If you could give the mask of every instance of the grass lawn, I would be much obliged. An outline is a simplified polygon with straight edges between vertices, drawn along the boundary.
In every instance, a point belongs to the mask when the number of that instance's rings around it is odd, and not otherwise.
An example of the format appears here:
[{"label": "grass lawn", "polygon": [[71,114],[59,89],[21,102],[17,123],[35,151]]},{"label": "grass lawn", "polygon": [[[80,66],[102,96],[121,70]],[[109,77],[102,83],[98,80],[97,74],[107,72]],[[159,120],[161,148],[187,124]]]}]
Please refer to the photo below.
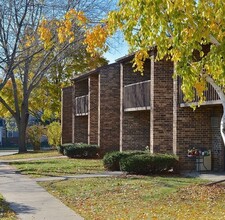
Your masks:
[{"label": "grass lawn", "polygon": [[104,171],[102,160],[96,160],[74,159],[65,158],[57,159],[51,159],[49,158],[48,160],[28,161],[24,161],[10,162],[10,165],[12,165],[16,167],[22,174],[27,174],[31,176],[32,177],[55,176],[71,175],[82,174],[96,173]]},{"label": "grass lawn", "polygon": [[220,220],[225,219],[225,185],[211,187],[202,186],[203,181],[198,179],[174,177],[125,177],[123,178],[100,178],[78,179],[62,181],[47,182],[39,183],[51,193],[77,212],[86,219],[101,220],[109,219],[116,220],[145,219],[154,220],[158,219],[163,220],[178,219],[182,220],[191,219]]},{"label": "grass lawn", "polygon": [[57,152],[59,151],[54,150],[50,150],[48,151],[41,151],[35,152],[31,151],[23,154],[15,154],[7,156],[0,156],[0,160],[13,160],[22,159],[39,158],[44,158],[51,157],[60,156],[62,155]]},{"label": "grass lawn", "polygon": [[10,209],[8,205],[5,201],[1,195],[0,196],[0,219],[3,220],[15,220],[17,219],[15,213],[11,210]]}]

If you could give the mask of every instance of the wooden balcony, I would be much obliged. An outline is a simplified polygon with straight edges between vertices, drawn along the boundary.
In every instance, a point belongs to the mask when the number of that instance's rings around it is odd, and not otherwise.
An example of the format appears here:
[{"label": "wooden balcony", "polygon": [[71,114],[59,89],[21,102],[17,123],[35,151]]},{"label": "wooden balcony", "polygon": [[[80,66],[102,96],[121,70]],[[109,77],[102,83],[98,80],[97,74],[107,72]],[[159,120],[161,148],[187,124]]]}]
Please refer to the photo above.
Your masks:
[{"label": "wooden balcony", "polygon": [[[210,105],[221,104],[221,101],[218,95],[214,89],[209,83],[207,86],[208,90],[204,92],[204,97],[205,95],[206,99],[201,105]],[[184,102],[184,95],[180,88],[181,88],[181,80],[179,80],[178,83],[178,90],[179,88],[178,95],[178,100],[181,107],[184,107],[192,105],[192,104],[197,105],[198,101],[197,93],[195,91],[195,96],[192,102],[187,102],[189,103]]]},{"label": "wooden balcony", "polygon": [[76,97],[75,100],[75,109],[76,107],[75,111],[76,111],[75,115],[78,116],[83,116],[88,115],[88,95],[83,95],[85,96]]},{"label": "wooden balcony", "polygon": [[145,81],[137,83],[131,84],[124,86],[124,111],[135,111],[146,110],[150,110],[150,80],[146,81]]}]

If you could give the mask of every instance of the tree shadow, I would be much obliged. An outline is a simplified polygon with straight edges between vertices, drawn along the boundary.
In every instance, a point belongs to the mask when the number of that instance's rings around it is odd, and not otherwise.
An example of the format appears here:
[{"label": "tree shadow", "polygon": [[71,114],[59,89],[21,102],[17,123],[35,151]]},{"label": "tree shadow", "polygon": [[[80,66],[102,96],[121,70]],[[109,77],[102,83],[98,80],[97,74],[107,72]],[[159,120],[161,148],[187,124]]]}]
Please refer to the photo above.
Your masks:
[{"label": "tree shadow", "polygon": [[26,214],[35,213],[35,212],[37,209],[31,206],[25,205],[21,203],[10,202],[9,205],[12,210],[17,214]]}]

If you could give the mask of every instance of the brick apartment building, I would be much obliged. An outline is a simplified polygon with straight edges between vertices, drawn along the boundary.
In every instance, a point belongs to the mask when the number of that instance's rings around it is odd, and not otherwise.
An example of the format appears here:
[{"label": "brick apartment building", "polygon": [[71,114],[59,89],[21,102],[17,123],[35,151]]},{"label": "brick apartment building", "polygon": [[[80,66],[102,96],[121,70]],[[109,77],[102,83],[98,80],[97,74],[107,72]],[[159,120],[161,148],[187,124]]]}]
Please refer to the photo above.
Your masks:
[{"label": "brick apartment building", "polygon": [[[222,106],[218,97],[211,86],[206,93],[207,101],[199,108],[197,108],[194,112],[190,105],[183,102],[183,96],[180,90],[180,82],[172,78],[173,72],[173,62],[166,60],[156,61],[150,60],[145,61],[143,75],[133,71],[132,64],[133,55],[120,58],[116,63],[102,67],[84,74],[73,79],[73,86],[69,87],[63,89],[62,100],[62,143],[79,142],[91,143],[99,145],[102,153],[114,150],[145,150],[147,145],[152,153],[173,153],[179,156],[181,164],[181,168],[185,170],[194,169],[195,165],[195,161],[187,157],[187,152],[189,148],[193,147],[212,151],[212,170],[224,170],[224,163],[225,159],[224,146],[220,134],[220,119],[222,115]],[[154,56],[153,50],[151,55]]]},{"label": "brick apartment building", "polygon": [[62,143],[77,143],[81,142],[91,144],[98,144],[101,148],[102,153],[108,151],[119,150],[120,106],[120,71],[119,64],[115,63],[102,67],[79,76],[73,79],[73,86],[69,87],[63,89],[62,96]]}]

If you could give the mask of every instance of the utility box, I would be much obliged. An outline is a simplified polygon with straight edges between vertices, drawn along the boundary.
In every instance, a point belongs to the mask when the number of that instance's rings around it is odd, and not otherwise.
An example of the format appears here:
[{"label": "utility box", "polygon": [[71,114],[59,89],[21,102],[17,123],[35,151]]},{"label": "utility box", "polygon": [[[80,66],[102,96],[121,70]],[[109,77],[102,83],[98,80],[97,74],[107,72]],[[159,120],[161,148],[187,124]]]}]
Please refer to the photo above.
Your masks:
[{"label": "utility box", "polygon": [[212,162],[211,162],[212,160],[211,151],[210,154],[206,156],[203,155],[196,157],[196,171],[200,172],[201,171],[211,171],[212,167]]}]

